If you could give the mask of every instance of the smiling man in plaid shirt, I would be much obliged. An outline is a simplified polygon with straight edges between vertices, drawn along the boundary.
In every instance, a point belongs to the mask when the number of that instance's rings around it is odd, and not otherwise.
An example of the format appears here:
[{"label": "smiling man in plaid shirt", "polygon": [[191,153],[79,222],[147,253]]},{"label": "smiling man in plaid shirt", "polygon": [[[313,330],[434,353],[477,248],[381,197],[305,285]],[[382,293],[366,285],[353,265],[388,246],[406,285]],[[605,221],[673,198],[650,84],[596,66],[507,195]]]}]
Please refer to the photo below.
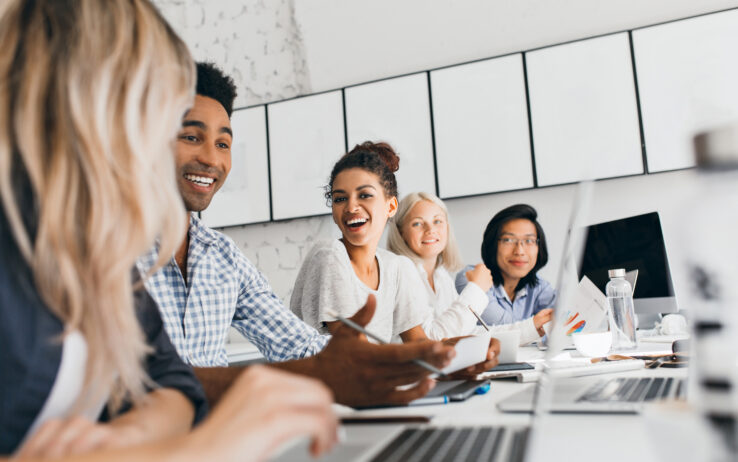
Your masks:
[{"label": "smiling man in plaid shirt", "polygon": [[[199,367],[228,366],[225,343],[229,326],[233,326],[259,349],[268,361],[283,361],[311,356],[323,349],[329,339],[303,322],[287,309],[273,292],[266,279],[247,259],[230,237],[205,226],[194,214],[190,214],[187,236],[173,259],[146,281],[146,287],[158,304],[168,333],[179,354],[188,363]],[[193,108],[186,114],[176,144],[177,182],[186,209],[191,212],[204,210],[225,181],[231,166],[230,148],[233,136],[229,121],[236,92],[234,82],[209,63],[200,63],[198,67],[197,94]],[[145,271],[155,265],[158,255],[154,248],[150,253],[139,260],[139,268]]]},{"label": "smiling man in plaid shirt", "polygon": [[[264,277],[247,259],[230,238],[207,227],[191,214],[188,225],[188,232],[179,250],[163,267],[145,280],[146,288],[158,303],[167,332],[182,358],[193,366],[213,405],[243,369],[228,366],[224,343],[231,324],[256,346],[274,367],[320,379],[331,388],[337,402],[349,405],[367,405],[389,403],[404,403],[426,394],[435,382],[427,378],[428,372],[414,364],[412,359],[422,359],[439,367],[446,365],[454,355],[453,347],[430,341],[388,345],[375,345],[353,330],[344,326],[331,337],[321,335],[285,308]],[[191,212],[204,210],[225,180],[231,168],[231,147],[233,135],[229,124],[236,92],[232,80],[211,64],[198,63],[197,93],[193,106],[184,117],[176,145],[177,181],[186,209]],[[352,319],[363,326],[373,317],[375,302],[372,298]],[[138,266],[145,273],[157,262],[158,250],[154,249],[139,259]],[[398,390],[397,386],[410,383],[415,386]]]}]

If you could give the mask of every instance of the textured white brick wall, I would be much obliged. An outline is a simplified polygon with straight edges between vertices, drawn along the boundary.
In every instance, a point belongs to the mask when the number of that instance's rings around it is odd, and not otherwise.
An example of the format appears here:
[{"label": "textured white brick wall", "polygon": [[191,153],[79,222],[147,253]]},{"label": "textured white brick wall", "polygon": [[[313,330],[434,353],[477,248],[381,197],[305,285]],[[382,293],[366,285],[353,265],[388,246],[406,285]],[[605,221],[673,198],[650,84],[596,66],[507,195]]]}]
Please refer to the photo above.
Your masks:
[{"label": "textured white brick wall", "polygon": [[235,79],[238,89],[238,95],[235,106],[239,107],[279,100],[310,92],[310,82],[304,57],[303,42],[294,19],[294,9],[292,0],[153,0],[164,16],[188,45],[195,59],[214,62]]},{"label": "textured white brick wall", "polygon": [[[161,12],[188,45],[195,59],[212,61],[233,77],[238,89],[236,107],[259,104],[310,92],[310,82],[299,31],[295,21],[293,3],[289,0],[153,0]],[[246,255],[268,278],[276,294],[287,303],[302,260],[315,240],[331,238],[331,229],[335,228],[330,217],[316,217],[285,222],[229,228],[223,231],[233,238]]]},{"label": "textured white brick wall", "polygon": [[330,216],[325,216],[275,223],[226,228],[225,233],[232,237],[250,260],[267,276],[276,294],[288,304],[294,282],[304,258],[316,240],[327,239],[338,237],[338,231]]}]

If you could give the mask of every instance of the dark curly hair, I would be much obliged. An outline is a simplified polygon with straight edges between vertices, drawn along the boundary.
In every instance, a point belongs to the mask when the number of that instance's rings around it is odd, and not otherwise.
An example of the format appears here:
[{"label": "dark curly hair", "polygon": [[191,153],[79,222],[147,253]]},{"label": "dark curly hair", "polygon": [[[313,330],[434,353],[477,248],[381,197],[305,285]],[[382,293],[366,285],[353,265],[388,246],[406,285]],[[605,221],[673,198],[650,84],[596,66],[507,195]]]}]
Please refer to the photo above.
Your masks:
[{"label": "dark curly hair", "polygon": [[491,271],[495,287],[503,283],[503,277],[497,262],[497,255],[500,235],[503,227],[507,222],[517,219],[527,219],[534,224],[539,242],[538,247],[538,255],[536,263],[530,272],[520,280],[515,290],[516,292],[527,285],[534,287],[538,282],[536,272],[548,262],[548,254],[545,234],[541,225],[537,220],[537,212],[532,206],[525,204],[517,204],[506,208],[495,214],[488,224],[484,233],[481,249],[482,259],[486,267]]},{"label": "dark curly hair", "polygon": [[374,143],[366,140],[364,143],[358,144],[350,151],[341,157],[332,170],[328,184],[324,187],[325,191],[325,197],[329,207],[332,202],[332,196],[333,184],[337,175],[343,171],[352,168],[359,168],[377,175],[387,197],[398,197],[397,181],[394,174],[399,168],[399,158],[397,154],[389,144],[384,142]]},{"label": "dark curly hair", "polygon": [[233,111],[233,103],[237,95],[236,85],[234,84],[233,79],[212,63],[208,62],[196,62],[197,75],[196,92],[199,95],[211,98],[219,102],[224,107],[230,119]]}]

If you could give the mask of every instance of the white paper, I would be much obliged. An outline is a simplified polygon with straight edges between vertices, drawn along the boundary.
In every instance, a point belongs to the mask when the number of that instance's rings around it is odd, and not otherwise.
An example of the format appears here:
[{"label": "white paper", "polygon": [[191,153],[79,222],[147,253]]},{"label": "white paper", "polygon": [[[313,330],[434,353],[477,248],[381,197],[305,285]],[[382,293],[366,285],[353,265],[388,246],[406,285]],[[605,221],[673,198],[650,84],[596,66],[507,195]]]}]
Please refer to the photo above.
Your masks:
[{"label": "white paper", "polygon": [[463,338],[456,343],[454,347],[457,355],[454,357],[449,365],[442,369],[445,374],[449,374],[481,362],[485,361],[489,345],[489,335],[477,335]]},{"label": "white paper", "polygon": [[606,323],[608,308],[608,303],[607,298],[595,285],[590,279],[584,276],[579,283],[572,299],[572,306],[568,308],[564,323],[565,330],[567,335],[578,332],[600,332],[607,329]]},{"label": "white paper", "polygon": [[637,269],[626,272],[625,276],[626,282],[627,280],[630,284],[632,289],[632,293],[634,294],[639,271],[640,270]]}]

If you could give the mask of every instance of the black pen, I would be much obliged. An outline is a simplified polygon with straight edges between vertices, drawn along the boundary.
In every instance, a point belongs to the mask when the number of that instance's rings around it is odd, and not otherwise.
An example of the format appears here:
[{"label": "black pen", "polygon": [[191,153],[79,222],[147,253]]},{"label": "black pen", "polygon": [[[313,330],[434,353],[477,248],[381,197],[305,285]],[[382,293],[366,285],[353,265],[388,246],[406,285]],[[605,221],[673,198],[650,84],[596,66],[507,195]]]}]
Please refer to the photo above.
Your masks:
[{"label": "black pen", "polygon": [[[335,312],[327,309],[325,313],[330,316],[335,317],[337,320],[359,332],[362,333],[378,342],[380,344],[386,344],[390,343],[386,341],[357,324],[351,320],[343,317],[339,315]],[[431,372],[438,374],[438,376],[444,377],[447,375],[439,369],[430,364],[425,361],[416,358],[411,361]]]}]

